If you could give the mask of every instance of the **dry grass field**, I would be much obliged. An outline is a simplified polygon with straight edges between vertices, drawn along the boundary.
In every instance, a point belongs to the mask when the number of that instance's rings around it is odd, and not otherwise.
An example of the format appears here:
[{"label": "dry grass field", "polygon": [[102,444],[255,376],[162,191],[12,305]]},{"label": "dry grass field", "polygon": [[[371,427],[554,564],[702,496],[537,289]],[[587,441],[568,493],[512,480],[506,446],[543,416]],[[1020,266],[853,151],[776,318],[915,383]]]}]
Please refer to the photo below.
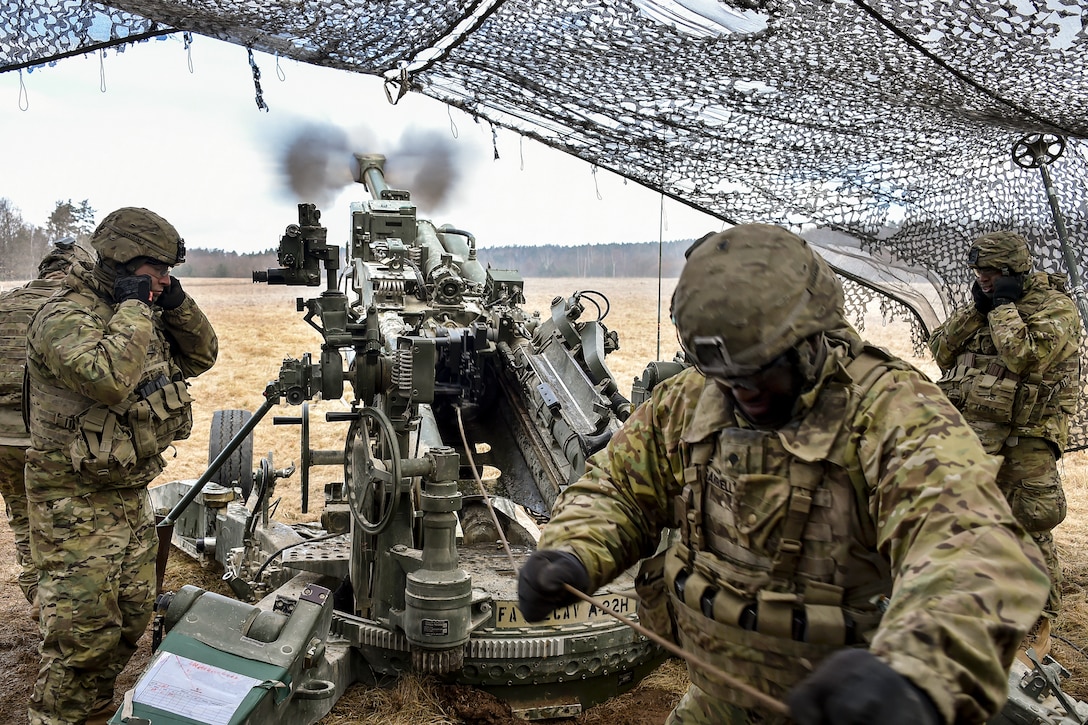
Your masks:
[{"label": "dry grass field", "polygon": [[[320,336],[303,322],[293,299],[317,295],[318,289],[257,286],[243,280],[183,279],[183,284],[209,315],[220,337],[220,359],[212,370],[193,381],[196,415],[193,437],[177,445],[159,482],[199,477],[208,461],[208,432],[214,410],[234,408],[254,411],[262,404],[265,385],[276,377],[283,358],[319,352]],[[670,360],[678,347],[668,316],[668,301],[675,279],[660,284],[653,279],[528,279],[526,309],[546,312],[553,296],[594,289],[606,295],[612,305],[604,323],[620,335],[621,349],[606,360],[625,395],[647,361],[662,357]],[[1073,674],[1065,689],[1074,696],[1088,700],[1088,662],[1081,648],[1088,644],[1088,604],[1085,593],[1088,569],[1082,562],[1088,541],[1084,525],[1088,513],[1088,458],[1077,452],[1064,460],[1064,479],[1069,502],[1069,517],[1056,533],[1065,571],[1065,609],[1057,624],[1054,654]],[[333,725],[352,723],[508,723],[500,705],[469,693],[411,680],[385,691],[354,687],[322,723]],[[0,665],[6,676],[0,690],[0,723],[25,724],[25,702],[36,673],[36,631],[17,586],[10,532],[0,525]],[[685,684],[682,667],[672,662],[630,694],[585,713],[574,722],[584,725],[605,723],[660,724]],[[274,410],[255,430],[254,463],[271,452],[276,469],[301,460],[297,426],[272,426],[272,416],[297,416],[301,409],[283,405]],[[867,321],[866,336],[933,375],[936,367],[927,359],[915,359],[909,345],[909,332],[903,322],[884,327],[875,316]],[[311,448],[342,449],[346,424],[325,422],[324,413],[346,407],[341,400],[310,404]],[[216,572],[202,570],[174,549],[165,587],[172,590],[188,583],[223,592]],[[279,482],[277,518],[288,522],[317,518],[318,510],[302,515],[297,474]],[[321,501],[321,484],[343,478],[338,467],[317,467],[311,472],[311,503]],[[147,635],[144,646],[118,685],[131,686],[147,659]]]}]

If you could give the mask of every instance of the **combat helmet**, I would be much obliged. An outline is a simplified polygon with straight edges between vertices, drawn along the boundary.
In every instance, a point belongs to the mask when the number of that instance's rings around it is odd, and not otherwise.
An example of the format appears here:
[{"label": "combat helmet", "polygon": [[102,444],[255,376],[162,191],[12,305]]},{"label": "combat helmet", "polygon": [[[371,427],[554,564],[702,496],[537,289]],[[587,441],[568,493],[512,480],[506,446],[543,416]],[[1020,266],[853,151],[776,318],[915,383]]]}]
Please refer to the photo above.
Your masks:
[{"label": "combat helmet", "polygon": [[184,242],[173,225],[157,214],[145,208],[125,207],[112,212],[96,227],[90,242],[102,258],[125,264],[140,258],[148,258],[173,267],[185,261],[185,249]]},{"label": "combat helmet", "polygon": [[94,265],[96,261],[96,254],[72,237],[65,237],[54,242],[40,262],[38,268],[38,278],[44,278],[48,275],[58,272],[65,272],[72,264],[80,264],[89,267]]},{"label": "combat helmet", "polygon": [[1000,270],[1004,274],[1029,272],[1032,265],[1032,257],[1026,239],[1020,235],[1009,231],[997,231],[979,236],[971,245],[968,255],[968,265],[973,268],[992,268]]},{"label": "combat helmet", "polygon": [[840,283],[825,261],[816,254],[804,239],[780,227],[764,224],[745,224],[705,237],[691,249],[672,298],[671,313],[681,344],[696,366],[707,376],[725,378],[752,375],[812,335],[845,326],[843,293]]}]

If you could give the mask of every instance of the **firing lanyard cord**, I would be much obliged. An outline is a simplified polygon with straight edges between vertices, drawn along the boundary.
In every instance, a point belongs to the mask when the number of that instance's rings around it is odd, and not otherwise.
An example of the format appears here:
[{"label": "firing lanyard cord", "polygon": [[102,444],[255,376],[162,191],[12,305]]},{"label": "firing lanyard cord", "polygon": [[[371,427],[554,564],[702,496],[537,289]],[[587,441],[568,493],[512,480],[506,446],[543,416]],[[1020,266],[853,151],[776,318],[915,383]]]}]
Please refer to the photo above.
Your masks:
[{"label": "firing lanyard cord", "polygon": [[[574,596],[596,607],[660,646],[672,654],[684,660],[691,666],[712,676],[725,686],[747,694],[770,713],[789,717],[789,708],[782,702],[733,677],[694,654],[687,652],[674,643],[649,630],[581,591],[565,583],[564,588]],[[487,492],[474,462],[463,424],[460,408],[457,408],[458,425],[464,450],[477,485],[486,504],[513,571],[517,574],[520,570],[514,559]]]}]

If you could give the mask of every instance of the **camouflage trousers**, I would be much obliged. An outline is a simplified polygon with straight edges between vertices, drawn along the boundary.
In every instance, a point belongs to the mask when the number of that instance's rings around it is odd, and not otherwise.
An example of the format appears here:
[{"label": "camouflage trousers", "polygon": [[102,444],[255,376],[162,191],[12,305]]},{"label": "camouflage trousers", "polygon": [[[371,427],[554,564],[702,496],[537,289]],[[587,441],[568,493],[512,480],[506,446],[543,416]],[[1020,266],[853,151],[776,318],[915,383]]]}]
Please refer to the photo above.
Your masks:
[{"label": "camouflage trousers", "polygon": [[1051,531],[1066,518],[1067,510],[1066,499],[1057,467],[1055,453],[1048,441],[1037,438],[1019,438],[1016,445],[1004,444],[999,453],[1004,459],[996,481],[1009,503],[1015,518],[1029,534],[1042,551],[1051,581],[1050,593],[1043,611],[1044,616],[1054,619],[1061,607],[1061,592],[1063,577]]},{"label": "camouflage trousers", "polygon": [[785,725],[789,720],[778,716],[768,715],[753,709],[742,708],[716,698],[692,683],[681,700],[667,718],[665,725]]},{"label": "camouflage trousers", "polygon": [[65,725],[83,723],[88,715],[113,700],[115,679],[131,658],[154,610],[156,538],[152,505],[145,488],[112,490],[43,502],[31,502],[29,508],[32,550],[40,575],[38,595],[41,608],[41,661],[28,712],[29,725]]},{"label": "camouflage trousers", "polygon": [[17,563],[19,568],[18,585],[29,602],[33,602],[38,581],[38,574],[31,557],[27,498],[24,479],[25,449],[15,446],[0,445],[0,492],[5,502],[7,519],[14,536]]}]

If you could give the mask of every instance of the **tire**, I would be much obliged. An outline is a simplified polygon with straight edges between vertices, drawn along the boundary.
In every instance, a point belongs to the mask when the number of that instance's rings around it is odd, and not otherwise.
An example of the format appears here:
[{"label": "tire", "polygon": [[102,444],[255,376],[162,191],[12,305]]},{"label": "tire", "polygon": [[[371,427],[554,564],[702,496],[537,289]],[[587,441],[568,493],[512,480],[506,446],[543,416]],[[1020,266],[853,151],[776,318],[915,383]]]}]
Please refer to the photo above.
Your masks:
[{"label": "tire", "polygon": [[[253,436],[252,431],[209,479],[227,488],[236,486],[241,488],[243,501],[247,501],[253,489]],[[209,465],[225,450],[232,439],[253,417],[249,411],[236,409],[214,411],[210,429],[208,461]]]}]

